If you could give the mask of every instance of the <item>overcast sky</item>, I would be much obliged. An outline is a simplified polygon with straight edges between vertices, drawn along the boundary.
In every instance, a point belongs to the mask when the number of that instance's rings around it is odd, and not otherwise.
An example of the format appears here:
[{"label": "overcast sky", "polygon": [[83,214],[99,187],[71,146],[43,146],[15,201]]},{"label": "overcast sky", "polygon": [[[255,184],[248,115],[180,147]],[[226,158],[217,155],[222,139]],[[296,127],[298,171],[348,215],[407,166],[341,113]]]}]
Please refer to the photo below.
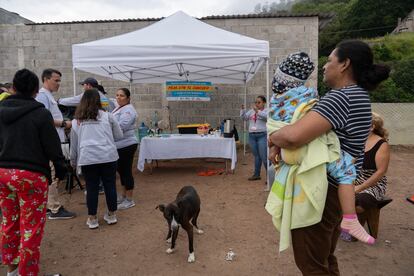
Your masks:
[{"label": "overcast sky", "polygon": [[84,20],[115,19],[138,18],[153,18],[166,17],[179,10],[181,10],[194,17],[201,17],[211,15],[221,15],[244,14],[253,12],[256,4],[270,2],[276,2],[277,0],[272,1],[258,0],[56,0],[52,1],[48,0],[0,0],[0,7],[9,11],[15,12],[24,17],[35,22],[54,22]]}]

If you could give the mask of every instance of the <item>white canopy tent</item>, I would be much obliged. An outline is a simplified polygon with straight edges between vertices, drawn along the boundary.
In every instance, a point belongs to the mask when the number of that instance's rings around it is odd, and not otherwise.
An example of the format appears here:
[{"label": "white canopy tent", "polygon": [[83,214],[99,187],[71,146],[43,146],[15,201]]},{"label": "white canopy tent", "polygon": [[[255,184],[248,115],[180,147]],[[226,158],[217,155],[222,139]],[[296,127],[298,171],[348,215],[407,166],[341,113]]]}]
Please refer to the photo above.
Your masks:
[{"label": "white canopy tent", "polygon": [[252,78],[262,64],[269,56],[269,42],[255,39],[214,27],[179,11],[170,16],[147,27],[128,33],[108,38],[80,44],[72,45],[72,52],[73,68],[99,75],[133,83],[162,83],[173,80],[208,81],[215,83],[238,84],[244,84]]},{"label": "white canopy tent", "polygon": [[267,97],[269,99],[269,42],[255,39],[211,26],[188,15],[180,10],[172,15],[149,26],[129,33],[85,43],[72,45],[72,51],[74,87],[76,87],[76,69],[111,78],[131,83],[163,83],[176,80],[187,81],[208,81],[219,84],[245,84],[245,106],[246,104],[247,83],[257,73],[262,64],[266,62],[266,75]]}]

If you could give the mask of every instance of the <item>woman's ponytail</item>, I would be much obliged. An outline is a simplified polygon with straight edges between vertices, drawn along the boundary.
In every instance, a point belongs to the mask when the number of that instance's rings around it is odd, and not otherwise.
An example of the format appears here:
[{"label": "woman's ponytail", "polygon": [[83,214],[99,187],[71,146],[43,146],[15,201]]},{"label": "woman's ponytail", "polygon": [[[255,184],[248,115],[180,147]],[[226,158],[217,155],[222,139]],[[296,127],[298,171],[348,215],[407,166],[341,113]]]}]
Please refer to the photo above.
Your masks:
[{"label": "woman's ponytail", "polygon": [[336,48],[337,49],[336,54],[340,62],[342,62],[349,58],[352,70],[354,79],[358,85],[365,89],[369,91],[374,90],[379,84],[381,82],[389,77],[390,69],[387,65],[379,64],[373,64],[373,54],[368,44],[364,42],[357,40],[346,40],[339,43]]},{"label": "woman's ponytail", "polygon": [[361,72],[361,75],[358,82],[360,86],[369,91],[375,90],[379,84],[380,83],[388,78],[390,73],[390,69],[388,66],[381,64],[373,64],[368,70]]}]

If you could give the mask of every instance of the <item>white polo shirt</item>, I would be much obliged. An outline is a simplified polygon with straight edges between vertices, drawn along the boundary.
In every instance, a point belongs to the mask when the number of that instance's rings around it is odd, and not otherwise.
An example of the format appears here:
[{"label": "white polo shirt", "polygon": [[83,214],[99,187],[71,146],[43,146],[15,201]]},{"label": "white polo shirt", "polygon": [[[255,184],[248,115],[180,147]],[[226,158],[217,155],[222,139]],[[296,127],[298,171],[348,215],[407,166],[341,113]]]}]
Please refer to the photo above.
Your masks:
[{"label": "white polo shirt", "polygon": [[[52,93],[43,87],[39,90],[38,96],[37,94],[36,99],[36,100],[44,105],[47,110],[48,108],[54,120],[63,120],[63,116],[58,106],[57,102],[52,95]],[[65,134],[64,132],[64,128],[58,127],[56,127],[61,142],[65,142],[66,140]]]}]

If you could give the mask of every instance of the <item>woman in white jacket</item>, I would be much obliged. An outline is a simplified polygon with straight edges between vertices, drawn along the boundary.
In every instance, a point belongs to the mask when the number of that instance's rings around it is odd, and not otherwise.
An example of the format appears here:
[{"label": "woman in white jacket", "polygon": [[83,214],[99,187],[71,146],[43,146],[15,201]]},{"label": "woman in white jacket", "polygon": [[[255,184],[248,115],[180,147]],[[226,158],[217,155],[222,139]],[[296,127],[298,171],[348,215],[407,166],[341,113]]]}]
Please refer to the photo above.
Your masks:
[{"label": "woman in white jacket", "polygon": [[126,88],[120,88],[116,93],[116,99],[119,106],[115,110],[111,111],[115,118],[118,122],[123,132],[123,138],[116,141],[116,144],[118,151],[119,158],[117,166],[117,170],[119,174],[122,187],[121,195],[118,196],[118,208],[119,210],[131,208],[136,205],[132,198],[134,186],[134,179],[132,173],[133,158],[137,149],[138,141],[136,135],[136,122],[137,114],[134,107],[130,102],[130,91]]},{"label": "woman in white jacket", "polygon": [[122,131],[118,123],[111,113],[105,112],[102,108],[99,94],[96,89],[91,89],[85,91],[75,113],[75,118],[72,123],[71,140],[71,162],[72,166],[80,166],[86,182],[87,197],[88,217],[87,224],[90,229],[96,229],[99,225],[97,217],[98,195],[99,184],[101,180],[104,187],[108,211],[104,214],[104,219],[109,225],[118,222],[115,213],[117,209],[116,178],[116,171],[118,156],[115,140],[123,138]]}]

